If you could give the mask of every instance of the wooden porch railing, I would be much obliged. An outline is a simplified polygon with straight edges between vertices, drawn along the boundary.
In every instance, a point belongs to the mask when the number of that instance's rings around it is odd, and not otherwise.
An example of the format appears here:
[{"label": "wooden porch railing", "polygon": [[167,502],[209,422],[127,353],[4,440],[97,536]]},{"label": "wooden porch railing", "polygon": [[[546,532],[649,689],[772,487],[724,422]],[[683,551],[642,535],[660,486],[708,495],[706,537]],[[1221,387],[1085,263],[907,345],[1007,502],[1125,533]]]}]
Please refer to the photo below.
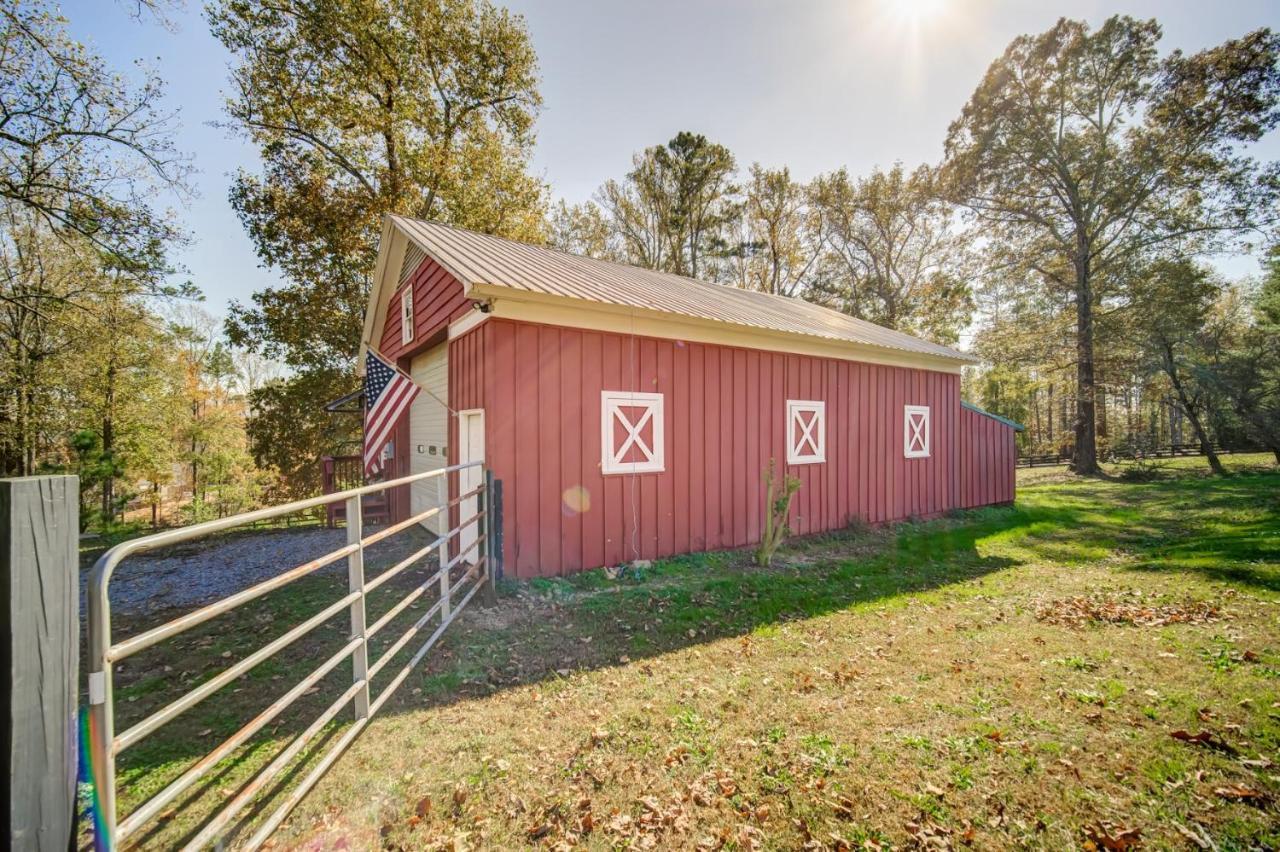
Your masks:
[{"label": "wooden porch railing", "polygon": [[[322,485],[324,494],[331,494],[366,485],[363,469],[363,458],[358,455],[326,456],[322,458]],[[366,496],[363,502],[363,523],[370,526],[388,524],[390,519],[390,508],[387,493],[381,492]],[[345,521],[346,507],[345,502],[328,503],[326,510],[328,528],[336,528],[338,521]]]}]

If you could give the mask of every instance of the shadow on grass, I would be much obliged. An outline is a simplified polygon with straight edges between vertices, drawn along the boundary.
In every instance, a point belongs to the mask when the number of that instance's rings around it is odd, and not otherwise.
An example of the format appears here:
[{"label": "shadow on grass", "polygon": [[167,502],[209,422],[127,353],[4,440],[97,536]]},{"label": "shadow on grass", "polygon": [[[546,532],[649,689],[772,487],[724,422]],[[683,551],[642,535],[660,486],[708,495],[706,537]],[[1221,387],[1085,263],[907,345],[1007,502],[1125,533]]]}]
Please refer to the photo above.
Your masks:
[{"label": "shadow on grass", "polygon": [[[886,605],[903,596],[974,579],[1021,564],[1052,561],[1068,567],[1124,552],[1126,569],[1163,572],[1193,571],[1213,580],[1280,592],[1280,474],[1253,473],[1224,478],[1187,477],[1135,484],[1092,479],[1028,489],[1015,506],[963,512],[949,518],[860,533],[839,533],[797,540],[783,550],[774,569],[754,568],[745,552],[698,554],[660,561],[648,569],[610,581],[601,570],[558,579],[506,584],[498,607],[469,613],[388,702],[381,715],[418,711],[562,677],[563,671],[603,668],[854,607]],[[345,612],[298,646],[269,661],[121,756],[124,811],[145,800],[286,690],[347,640]],[[123,713],[136,721],[255,649],[341,595],[346,585],[338,579],[315,577],[262,599],[259,608],[227,615],[180,642],[175,655],[144,661],[121,678],[117,697],[136,703]],[[350,682],[350,666],[339,666],[308,696],[215,770],[214,777],[174,805],[183,817],[159,824],[149,840],[167,847],[192,836],[213,809],[234,795]],[[370,654],[373,660],[424,610],[410,610],[386,626]],[[410,586],[390,583],[370,602],[368,620],[373,624]],[[375,697],[426,637],[424,630],[374,681]],[[167,666],[197,673],[186,680],[170,677],[169,689],[155,689],[156,672]]]}]

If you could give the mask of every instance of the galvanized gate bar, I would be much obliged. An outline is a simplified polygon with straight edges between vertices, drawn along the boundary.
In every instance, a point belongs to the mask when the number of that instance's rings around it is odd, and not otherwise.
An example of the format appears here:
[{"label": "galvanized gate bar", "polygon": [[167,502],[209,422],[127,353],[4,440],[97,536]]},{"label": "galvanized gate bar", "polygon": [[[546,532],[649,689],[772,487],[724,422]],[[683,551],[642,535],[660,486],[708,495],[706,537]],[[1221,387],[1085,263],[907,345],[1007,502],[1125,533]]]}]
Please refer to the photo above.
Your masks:
[{"label": "galvanized gate bar", "polygon": [[[345,660],[353,660],[353,684],[200,829],[187,848],[198,848],[213,842],[253,797],[259,794],[349,702],[354,701],[355,720],[248,842],[251,849],[260,846],[381,708],[480,588],[493,583],[495,533],[487,515],[501,513],[500,482],[485,470],[480,487],[369,535],[363,535],[362,496],[483,464],[474,462],[453,466],[134,539],[107,551],[93,567],[89,591],[90,731],[91,764],[107,836],[99,840],[104,848],[113,849],[161,812],[219,762],[224,760]],[[110,635],[108,587],[113,570],[125,557],[240,526],[341,501],[347,502],[348,540],[344,546],[184,616],[112,645]],[[115,663],[310,574],[345,557],[348,562],[348,593],[295,627],[116,737],[114,733],[112,668]],[[350,641],[261,712],[116,825],[115,756],[345,609],[350,613]],[[480,510],[428,545],[366,583],[363,555],[366,547],[433,517],[470,497],[477,497]],[[441,567],[369,627],[366,622],[367,595],[434,550],[439,551]],[[438,582],[441,598],[370,667],[368,658],[369,640]],[[370,702],[370,682],[437,613],[440,623],[406,666],[402,668],[376,699]],[[445,546],[470,524],[479,524],[481,535],[449,560]],[[454,585],[450,569],[478,547],[482,553]],[[460,601],[454,604],[455,593],[473,579]]]},{"label": "galvanized gate bar", "polygon": [[229,667],[175,701],[131,727],[116,738],[115,749],[117,754],[131,746],[143,737],[170,721],[317,627],[360,598],[359,592],[352,592],[237,663]]},{"label": "galvanized gate bar", "polygon": [[194,627],[261,596],[291,583],[343,558],[359,548],[359,544],[355,543],[298,566],[285,572],[176,619],[113,645],[110,650],[110,659],[114,664],[157,643]]},{"label": "galvanized gate bar", "polygon": [[121,834],[127,836],[143,824],[160,813],[162,809],[199,779],[207,769],[216,764],[268,724],[294,701],[323,678],[354,651],[361,641],[357,638],[352,640],[296,685],[279,698],[265,711],[235,733],[131,814],[119,825]]},{"label": "galvanized gate bar", "polygon": [[[216,814],[184,848],[188,850],[200,849],[210,845],[232,819],[273,779],[290,763],[294,760],[311,739],[333,720],[336,715],[352,700],[362,685],[357,683],[350,686],[263,770],[231,800],[225,808]],[[362,726],[364,722],[356,723]]]}]

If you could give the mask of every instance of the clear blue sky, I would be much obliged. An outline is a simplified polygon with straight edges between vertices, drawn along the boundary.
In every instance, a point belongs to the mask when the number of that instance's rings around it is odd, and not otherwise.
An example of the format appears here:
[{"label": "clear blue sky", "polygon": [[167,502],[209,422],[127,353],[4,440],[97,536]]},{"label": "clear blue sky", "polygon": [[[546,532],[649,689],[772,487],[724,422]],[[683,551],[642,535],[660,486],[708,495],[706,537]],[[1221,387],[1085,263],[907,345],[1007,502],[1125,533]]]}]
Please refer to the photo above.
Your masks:
[{"label": "clear blue sky", "polygon": [[[755,160],[771,166],[787,165],[801,179],[844,165],[856,174],[900,160],[909,165],[940,159],[945,132],[989,64],[1017,34],[1043,31],[1059,16],[1082,17],[1096,24],[1114,12],[1157,18],[1164,25],[1163,49],[1197,50],[1261,26],[1280,27],[1280,3],[1270,0],[1095,2],[964,0],[719,0],[514,0],[506,5],[526,18],[540,62],[545,107],[539,119],[534,170],[551,184],[553,196],[582,202],[607,178],[623,175],[635,150],[664,141],[686,128],[729,146],[743,167]],[[77,37],[90,43],[116,67],[127,70],[136,59],[148,62],[169,82],[167,101],[181,112],[180,147],[194,156],[199,197],[177,211],[196,242],[179,257],[218,315],[230,299],[247,300],[251,293],[278,280],[275,272],[259,267],[249,241],[226,201],[231,172],[258,167],[254,149],[211,124],[219,119],[229,57],[207,32],[200,3],[189,1],[176,33],[130,19],[125,6],[106,0],[66,0],[61,7]],[[1245,257],[1221,264],[1232,275],[1253,273],[1257,264]],[[1259,156],[1280,159],[1280,140],[1275,132],[1258,147]]]}]

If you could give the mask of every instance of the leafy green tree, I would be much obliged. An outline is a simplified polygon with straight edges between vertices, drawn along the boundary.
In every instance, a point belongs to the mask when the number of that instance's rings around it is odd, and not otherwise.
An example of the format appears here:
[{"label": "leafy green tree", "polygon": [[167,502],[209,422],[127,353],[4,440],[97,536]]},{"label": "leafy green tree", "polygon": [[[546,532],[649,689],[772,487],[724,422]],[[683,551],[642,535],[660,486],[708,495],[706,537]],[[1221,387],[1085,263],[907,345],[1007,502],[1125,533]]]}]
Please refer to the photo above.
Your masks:
[{"label": "leafy green tree", "polygon": [[1076,409],[1073,467],[1084,475],[1098,472],[1095,406],[1095,312],[1128,277],[1118,272],[1162,246],[1179,245],[1182,253],[1213,249],[1274,214],[1277,167],[1260,167],[1240,146],[1257,140],[1280,121],[1280,38],[1265,28],[1192,55],[1176,51],[1161,59],[1156,52],[1161,33],[1159,24],[1116,15],[1094,31],[1085,22],[1063,19],[1045,33],[1018,37],[993,64],[948,132],[945,164],[951,192],[980,219],[984,232],[1018,258],[1030,281],[1068,294],[1075,308]]},{"label": "leafy green tree", "polygon": [[1248,435],[1273,453],[1280,465],[1280,249],[1273,249],[1264,267],[1266,272],[1251,300],[1249,316],[1230,347],[1210,375],[1242,421]]},{"label": "leafy green tree", "polygon": [[620,255],[615,246],[610,223],[598,205],[590,201],[581,204],[569,205],[562,199],[549,210],[547,229],[549,246],[554,249],[597,259],[617,259]]},{"label": "leafy green tree", "polygon": [[633,156],[633,167],[623,181],[608,180],[598,191],[595,200],[609,218],[624,260],[640,266],[697,278],[716,279],[721,271],[715,265],[732,252],[728,230],[735,222],[739,212],[738,186],[732,181],[737,164],[726,146],[710,142],[704,135],[681,131],[664,145],[653,146]]},{"label": "leafy green tree", "polygon": [[824,248],[823,221],[812,209],[808,187],[792,178],[789,168],[767,169],[757,163],[752,165],[745,187],[738,282],[744,288],[784,296],[799,296],[807,285]]},{"label": "leafy green tree", "polygon": [[972,274],[966,235],[956,228],[953,210],[938,194],[934,171],[925,165],[909,173],[898,163],[887,172],[876,169],[866,178],[853,179],[844,168],[814,180],[812,188],[813,206],[826,244],[810,298],[872,322],[946,343],[955,343],[973,310],[970,279]]},{"label": "leafy green tree", "polygon": [[[545,186],[527,172],[533,145],[533,124],[539,105],[536,58],[523,21],[483,0],[215,0],[206,11],[214,35],[234,56],[227,108],[231,128],[256,144],[264,164],[262,174],[238,173],[230,198],[263,263],[284,273],[286,283],[255,293],[252,304],[232,303],[226,327],[232,345],[289,365],[288,393],[263,392],[252,401],[254,446],[262,446],[260,425],[299,413],[271,412],[268,407],[285,399],[319,414],[329,398],[304,396],[307,392],[327,393],[335,384],[315,377],[344,375],[339,395],[355,387],[354,364],[383,215],[393,213],[443,221],[512,238],[538,240],[542,235]],[[286,433],[278,452],[295,458],[286,475],[335,446],[304,445]]]},{"label": "leafy green tree", "polygon": [[[985,410],[1010,419],[1024,425],[1028,422],[1035,381],[1027,370],[1004,364],[997,364],[982,370],[972,383],[976,403]],[[1026,432],[1017,434],[1019,442],[1026,442]]]},{"label": "leafy green tree", "polygon": [[1216,454],[1207,426],[1212,390],[1204,378],[1221,346],[1221,340],[1208,320],[1210,311],[1221,294],[1222,285],[1208,269],[1183,259],[1157,261],[1145,269],[1131,285],[1135,329],[1143,335],[1151,358],[1168,381],[1180,410],[1187,419],[1213,472],[1221,476],[1226,472]]}]

